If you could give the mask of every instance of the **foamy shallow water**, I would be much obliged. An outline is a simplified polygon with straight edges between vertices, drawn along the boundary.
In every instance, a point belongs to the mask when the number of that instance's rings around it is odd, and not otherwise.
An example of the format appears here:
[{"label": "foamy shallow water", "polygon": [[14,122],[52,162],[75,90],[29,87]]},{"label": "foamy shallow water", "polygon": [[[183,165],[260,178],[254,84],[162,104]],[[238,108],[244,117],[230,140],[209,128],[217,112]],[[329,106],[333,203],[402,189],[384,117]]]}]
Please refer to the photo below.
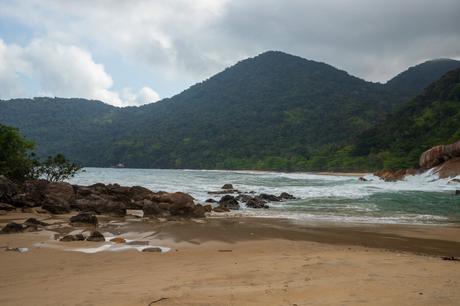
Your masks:
[{"label": "foamy shallow water", "polygon": [[224,183],[230,183],[241,192],[249,192],[278,194],[282,192],[288,192],[300,199],[297,200],[270,204],[270,210],[256,210],[243,207],[238,213],[256,217],[278,217],[294,219],[305,222],[310,220],[344,222],[385,223],[423,224],[430,223],[437,224],[460,223],[460,197],[455,195],[455,190],[460,188],[460,184],[450,184],[448,180],[441,180],[429,173],[418,176],[409,176],[406,180],[399,182],[385,182],[371,175],[366,176],[367,182],[360,182],[357,177],[323,175],[311,173],[293,173],[246,171],[190,170],[134,169],[87,168],[70,181],[76,184],[87,185],[99,182],[106,183],[116,183],[129,186],[140,185],[155,191],[161,190],[170,192],[181,191],[189,193],[199,201],[204,201],[208,198],[219,199],[219,196],[212,196],[207,192],[218,190]]}]

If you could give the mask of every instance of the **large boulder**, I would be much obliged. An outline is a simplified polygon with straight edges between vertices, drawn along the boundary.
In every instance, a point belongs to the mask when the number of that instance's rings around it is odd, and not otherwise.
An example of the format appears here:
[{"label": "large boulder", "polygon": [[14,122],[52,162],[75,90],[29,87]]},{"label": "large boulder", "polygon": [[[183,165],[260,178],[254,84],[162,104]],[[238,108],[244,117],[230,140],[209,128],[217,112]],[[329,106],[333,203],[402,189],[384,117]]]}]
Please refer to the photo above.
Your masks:
[{"label": "large boulder", "polygon": [[173,193],[168,193],[160,195],[160,201],[164,203],[170,203],[168,208],[169,212],[172,216],[178,216],[189,217],[193,215],[193,211],[195,207],[194,201],[193,197],[185,193],[179,192]]},{"label": "large boulder", "polygon": [[219,207],[221,207],[232,210],[239,210],[240,208],[240,206],[237,200],[233,196],[229,195],[224,195],[219,201]]},{"label": "large boulder", "polygon": [[433,173],[437,174],[440,178],[450,178],[455,177],[460,175],[460,157],[458,157],[449,160],[438,166],[434,168],[434,169]]},{"label": "large boulder", "polygon": [[44,199],[42,204],[42,208],[54,214],[61,214],[70,212],[71,205],[72,205],[75,199],[75,193],[73,187],[69,183],[59,182],[52,182],[47,185],[45,190]]},{"label": "large boulder", "polygon": [[453,158],[460,157],[460,141],[447,145],[439,145],[432,148],[422,153],[419,163],[422,168],[428,169],[439,165],[448,160]]}]

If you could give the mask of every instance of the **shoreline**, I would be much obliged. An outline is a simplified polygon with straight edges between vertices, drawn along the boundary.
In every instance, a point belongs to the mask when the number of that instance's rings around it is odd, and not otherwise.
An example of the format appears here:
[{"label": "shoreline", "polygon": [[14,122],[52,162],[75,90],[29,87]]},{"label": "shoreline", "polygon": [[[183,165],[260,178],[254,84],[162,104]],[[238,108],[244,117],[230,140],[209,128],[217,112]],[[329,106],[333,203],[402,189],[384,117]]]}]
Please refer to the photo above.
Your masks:
[{"label": "shoreline", "polygon": [[[389,305],[456,305],[460,299],[459,285],[460,265],[454,261],[441,260],[440,256],[460,256],[460,227],[449,227],[385,225],[345,225],[318,223],[301,225],[285,220],[249,218],[213,218],[176,221],[142,220],[97,215],[101,224],[96,228],[104,233],[111,232],[116,236],[131,235],[144,232],[152,244],[171,249],[165,253],[146,253],[135,250],[115,251],[103,251],[91,254],[76,252],[76,248],[94,248],[111,242],[66,242],[52,241],[53,232],[47,231],[0,235],[0,246],[30,247],[26,253],[0,251],[0,267],[4,281],[0,286],[0,304],[13,306],[26,305],[87,305],[110,306],[185,305],[334,305],[342,304]],[[21,220],[32,216],[61,224],[61,228],[51,230],[64,234],[77,229],[91,229],[66,225],[70,215],[49,216],[20,213],[0,217],[0,224],[12,219]]]}]

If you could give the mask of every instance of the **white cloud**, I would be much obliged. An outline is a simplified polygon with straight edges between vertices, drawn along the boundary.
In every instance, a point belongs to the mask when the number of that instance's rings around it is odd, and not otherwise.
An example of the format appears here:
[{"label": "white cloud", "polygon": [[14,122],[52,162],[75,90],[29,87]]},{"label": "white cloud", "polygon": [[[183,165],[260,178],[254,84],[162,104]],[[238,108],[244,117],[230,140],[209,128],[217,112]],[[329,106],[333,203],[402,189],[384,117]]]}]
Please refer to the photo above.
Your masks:
[{"label": "white cloud", "polygon": [[[179,0],[158,1],[154,0],[120,1],[92,0],[67,1],[49,0],[0,1],[0,18],[7,18],[30,30],[32,37],[63,46],[76,46],[84,52],[98,55],[98,59],[107,56],[123,59],[132,70],[118,73],[137,74],[140,67],[147,75],[172,82],[199,81],[246,57],[270,50],[280,50],[315,60],[324,61],[368,80],[385,81],[408,67],[429,59],[443,57],[460,58],[460,33],[458,27],[460,16],[460,0],[433,1],[429,0],[331,0],[325,1],[303,0],[282,1],[276,0]],[[130,92],[127,99],[112,90],[103,67],[101,71],[90,57],[92,76],[98,85],[92,87],[91,96],[100,97],[115,104],[141,103],[143,94]],[[14,78],[8,77],[6,81],[17,85]],[[177,92],[185,88],[182,83],[177,86]],[[9,92],[17,92],[18,88],[11,86]],[[130,87],[141,87],[146,84],[130,85]],[[157,89],[162,93],[166,85]],[[117,82],[117,75],[113,71],[113,76]],[[71,86],[76,91],[77,83]]]},{"label": "white cloud", "polygon": [[133,94],[125,100],[115,91],[111,89],[113,85],[112,77],[105,71],[104,66],[95,62],[89,52],[73,45],[64,45],[51,41],[36,39],[26,46],[8,45],[0,40],[0,97],[5,99],[25,95],[25,89],[22,85],[24,76],[35,82],[38,90],[31,95],[67,97],[79,97],[99,100],[117,106],[141,105],[149,101],[154,102],[160,99],[157,93],[148,87],[142,88],[138,94]]},{"label": "white cloud", "polygon": [[140,90],[137,94],[132,92],[132,89],[128,87],[124,88],[122,92],[122,97],[125,102],[126,105],[133,105],[137,106],[156,102],[160,100],[160,97],[157,92],[155,92],[152,88],[145,86]]}]

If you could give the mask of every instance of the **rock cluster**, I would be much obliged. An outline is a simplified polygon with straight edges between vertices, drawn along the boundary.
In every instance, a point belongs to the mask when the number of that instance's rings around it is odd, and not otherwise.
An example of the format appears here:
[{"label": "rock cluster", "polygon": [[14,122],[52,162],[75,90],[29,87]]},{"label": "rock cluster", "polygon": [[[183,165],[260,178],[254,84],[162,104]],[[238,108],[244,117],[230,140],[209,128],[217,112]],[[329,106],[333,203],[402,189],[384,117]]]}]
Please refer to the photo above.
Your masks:
[{"label": "rock cluster", "polygon": [[[292,200],[297,199],[292,195],[285,192],[282,193],[278,196],[271,194],[266,194],[264,193],[254,196],[254,192],[244,194],[239,191],[236,197],[228,194],[223,196],[218,202],[218,206],[212,209],[216,212],[227,212],[231,210],[240,210],[240,202],[245,203],[246,207],[258,209],[264,208],[265,209],[269,208],[267,202],[278,202],[286,200]],[[205,201],[211,203],[216,202],[212,199],[209,199]],[[232,185],[232,190],[234,190],[233,187]]]},{"label": "rock cluster", "polygon": [[[105,185],[100,183],[89,186],[80,186],[62,182],[50,182],[43,180],[34,180],[28,181],[22,185],[16,185],[4,177],[0,177],[0,209],[9,210],[16,208],[40,207],[53,214],[62,214],[76,211],[99,214],[107,214],[119,216],[126,216],[126,209],[143,210],[144,216],[194,218],[200,218],[205,217],[205,213],[211,210],[211,206],[195,204],[193,196],[180,192],[171,193],[161,192],[155,192],[140,186],[127,187],[116,184]],[[78,223],[95,224],[96,220],[89,215],[75,216],[71,223]]]}]

